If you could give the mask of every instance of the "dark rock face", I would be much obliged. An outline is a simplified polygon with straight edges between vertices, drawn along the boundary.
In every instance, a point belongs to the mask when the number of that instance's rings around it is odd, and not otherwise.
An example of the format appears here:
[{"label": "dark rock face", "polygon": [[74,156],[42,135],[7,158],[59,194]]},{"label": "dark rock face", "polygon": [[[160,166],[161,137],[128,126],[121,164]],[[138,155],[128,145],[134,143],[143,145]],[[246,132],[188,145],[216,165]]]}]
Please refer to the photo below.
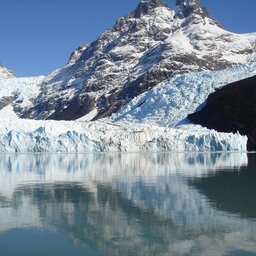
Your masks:
[{"label": "dark rock face", "polygon": [[0,110],[5,107],[12,103],[14,103],[12,102],[16,99],[15,98],[14,96],[7,96],[0,98]]},{"label": "dark rock face", "polygon": [[208,97],[206,105],[202,110],[196,113],[188,115],[188,119],[194,123],[202,125],[210,129],[214,129],[220,132],[231,132],[235,133],[238,131],[243,135],[248,135],[248,141],[247,148],[249,151],[256,150],[256,80],[256,76],[253,77],[230,84],[223,87],[212,94]]},{"label": "dark rock face", "polygon": [[46,118],[46,119],[51,120],[51,119],[58,120],[65,120],[69,121],[77,119],[82,116],[83,116],[92,110],[95,103],[95,101],[86,95],[85,96],[84,98],[79,97],[81,98],[76,97],[69,103],[69,107],[67,108],[63,107],[61,101],[58,102],[60,105],[59,109],[61,109],[61,111],[55,112],[53,114]]}]

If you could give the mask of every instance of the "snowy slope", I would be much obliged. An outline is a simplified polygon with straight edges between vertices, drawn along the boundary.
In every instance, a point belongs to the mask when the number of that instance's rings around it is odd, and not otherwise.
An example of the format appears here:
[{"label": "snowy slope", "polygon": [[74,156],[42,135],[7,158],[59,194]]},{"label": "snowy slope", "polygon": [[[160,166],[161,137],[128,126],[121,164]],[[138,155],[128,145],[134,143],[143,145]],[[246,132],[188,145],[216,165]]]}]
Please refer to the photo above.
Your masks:
[{"label": "snowy slope", "polygon": [[14,111],[12,106],[10,105],[8,105],[4,107],[0,110],[0,120],[10,119],[14,120],[19,118],[18,117]]},{"label": "snowy slope", "polygon": [[15,77],[14,73],[6,68],[0,64],[0,79],[10,78]]},{"label": "snowy slope", "polygon": [[20,114],[20,108],[24,109],[23,110],[28,108],[32,106],[33,104],[32,105],[33,100],[37,97],[40,92],[40,88],[39,84],[43,81],[44,77],[42,76],[38,76],[40,77],[17,78],[1,78],[0,81],[0,109],[9,105],[13,105],[14,106],[17,113],[18,114]]},{"label": "snowy slope", "polygon": [[127,104],[116,114],[112,115],[111,120],[116,121],[143,122],[174,127],[181,123],[187,122],[185,119],[189,113],[193,113],[201,108],[209,95],[215,90],[220,87],[230,83],[236,81],[256,75],[256,62],[252,62],[247,64],[237,66],[220,71],[213,71],[193,72],[181,75],[177,75],[172,78],[171,79],[159,84],[152,89],[140,95]]},{"label": "snowy slope", "polygon": [[35,101],[33,108],[23,112],[24,118],[72,120],[80,118],[85,115],[90,119],[97,119],[111,115],[133,98],[157,85],[161,82],[171,78],[174,74],[192,71],[213,70],[220,70],[235,64],[244,63],[255,60],[256,44],[256,33],[242,35],[229,32],[220,27],[218,23],[211,19],[205,10],[199,4],[198,0],[180,0],[174,9],[169,8],[159,0],[146,1],[142,1],[132,13],[119,19],[113,27],[108,30],[89,46],[84,45],[72,55],[70,62],[65,66],[49,75],[41,86],[41,92]]}]

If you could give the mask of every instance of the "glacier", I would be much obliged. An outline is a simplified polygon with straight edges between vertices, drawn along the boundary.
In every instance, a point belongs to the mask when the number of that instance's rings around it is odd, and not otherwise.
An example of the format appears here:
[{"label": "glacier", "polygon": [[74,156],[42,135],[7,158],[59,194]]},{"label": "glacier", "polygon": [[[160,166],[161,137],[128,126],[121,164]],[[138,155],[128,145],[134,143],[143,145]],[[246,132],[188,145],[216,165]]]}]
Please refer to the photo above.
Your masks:
[{"label": "glacier", "polygon": [[[157,151],[246,151],[247,143],[247,137],[239,134],[221,133],[191,124],[186,119],[187,115],[200,109],[210,93],[228,83],[255,75],[256,71],[256,61],[246,64],[239,65],[220,71],[208,71],[179,74],[168,80],[159,84],[154,88],[133,99],[118,112],[110,117],[96,121],[86,121],[82,119],[74,121],[32,120],[19,119],[10,105],[0,109],[0,152],[100,152],[124,152]],[[38,92],[38,80],[34,79],[35,83],[29,83],[31,87],[20,87],[20,94],[27,105],[31,104],[30,95]],[[7,88],[11,92],[16,90],[17,83],[12,84],[13,79],[9,79],[9,85],[1,89]]]},{"label": "glacier", "polygon": [[206,100],[209,95],[219,88],[230,83],[244,79],[256,75],[256,62],[254,61],[246,64],[235,66],[219,71],[212,71],[192,72],[180,75],[180,73],[172,78],[161,83],[152,89],[143,93],[132,100],[111,117],[112,121],[117,122],[121,121],[134,122],[143,122],[157,124],[163,126],[175,127],[182,123],[186,123],[189,121],[186,118],[188,114],[198,111],[203,107]]},{"label": "glacier", "polygon": [[233,151],[246,151],[247,137],[239,134],[231,134],[221,133],[194,125],[186,125],[182,126],[178,129],[144,124],[139,125],[128,124],[118,125],[101,121],[91,122],[65,121],[54,121],[24,120],[18,119],[3,119],[0,128],[0,152],[96,152],[121,152],[158,151]]}]

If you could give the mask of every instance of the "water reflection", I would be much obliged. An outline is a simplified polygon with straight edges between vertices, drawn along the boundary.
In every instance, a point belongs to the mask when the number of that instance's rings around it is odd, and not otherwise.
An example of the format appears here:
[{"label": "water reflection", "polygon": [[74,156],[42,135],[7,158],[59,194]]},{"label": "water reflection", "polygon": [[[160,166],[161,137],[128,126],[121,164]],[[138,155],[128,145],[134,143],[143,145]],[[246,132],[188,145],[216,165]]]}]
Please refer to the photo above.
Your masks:
[{"label": "water reflection", "polygon": [[86,245],[101,251],[106,255],[219,255],[233,254],[240,252],[256,253],[256,237],[255,204],[253,204],[255,156],[242,153],[210,154],[168,154],[114,154],[84,155],[0,155],[0,233],[5,233],[13,229],[30,228],[43,228],[66,236],[72,241],[75,247]]},{"label": "water reflection", "polygon": [[200,193],[204,194],[213,204],[217,209],[240,215],[240,216],[248,218],[256,218],[256,201],[255,197],[256,193],[256,154],[248,154],[248,165],[240,168],[236,171],[232,171],[224,169],[220,172],[218,172],[213,175],[193,179],[190,184],[196,187]]}]

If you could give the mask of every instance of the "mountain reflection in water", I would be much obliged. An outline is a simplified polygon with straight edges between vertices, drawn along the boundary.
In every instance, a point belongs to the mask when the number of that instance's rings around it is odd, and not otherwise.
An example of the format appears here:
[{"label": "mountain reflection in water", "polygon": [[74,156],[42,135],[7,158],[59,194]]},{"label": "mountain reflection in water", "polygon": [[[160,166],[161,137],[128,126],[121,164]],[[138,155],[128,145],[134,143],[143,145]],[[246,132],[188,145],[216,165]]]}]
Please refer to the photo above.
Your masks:
[{"label": "mountain reflection in water", "polygon": [[16,230],[42,229],[62,235],[70,239],[74,247],[88,247],[102,252],[106,255],[237,255],[244,253],[256,253],[256,239],[255,202],[253,196],[255,189],[255,155],[248,155],[244,153],[202,154],[164,154],[141,154],[49,155],[0,155],[0,234],[5,235]]},{"label": "mountain reflection in water", "polygon": [[237,169],[238,170],[223,169],[213,175],[206,176],[193,179],[190,184],[194,186],[199,192],[207,197],[214,205],[217,209],[240,215],[242,217],[248,218],[252,218],[256,219],[256,201],[255,197],[256,193],[256,154],[248,154],[248,165]]}]

